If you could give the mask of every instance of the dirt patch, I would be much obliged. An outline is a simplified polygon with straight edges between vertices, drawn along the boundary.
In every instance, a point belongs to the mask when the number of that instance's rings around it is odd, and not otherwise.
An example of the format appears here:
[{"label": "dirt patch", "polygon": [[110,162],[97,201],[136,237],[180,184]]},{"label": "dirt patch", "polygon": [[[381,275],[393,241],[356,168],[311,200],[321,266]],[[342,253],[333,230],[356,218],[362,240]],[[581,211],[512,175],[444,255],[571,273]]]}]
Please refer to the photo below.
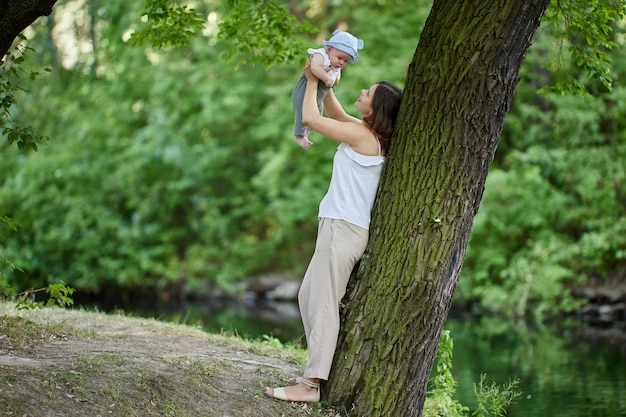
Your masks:
[{"label": "dirt patch", "polygon": [[35,416],[195,416],[218,417],[339,416],[336,412],[321,405],[307,405],[279,401],[264,397],[263,387],[286,384],[287,379],[299,374],[302,368],[303,352],[273,347],[269,344],[249,342],[235,337],[209,334],[197,328],[128,317],[81,311],[68,311],[56,308],[28,311],[16,311],[11,304],[0,304],[0,415]]}]

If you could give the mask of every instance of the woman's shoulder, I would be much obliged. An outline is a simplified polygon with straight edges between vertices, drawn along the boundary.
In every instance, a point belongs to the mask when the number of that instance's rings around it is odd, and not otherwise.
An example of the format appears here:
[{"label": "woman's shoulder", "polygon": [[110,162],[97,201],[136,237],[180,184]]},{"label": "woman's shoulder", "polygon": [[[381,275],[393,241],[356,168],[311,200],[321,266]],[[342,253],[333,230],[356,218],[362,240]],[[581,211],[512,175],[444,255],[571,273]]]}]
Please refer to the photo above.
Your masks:
[{"label": "woman's shoulder", "polygon": [[384,156],[380,142],[374,134],[364,126],[363,127],[364,130],[361,130],[361,135],[356,139],[341,141],[343,143],[350,146],[353,151],[359,154],[367,157]]},{"label": "woman's shoulder", "polygon": [[357,152],[363,155],[379,155],[379,142],[376,136],[361,120],[355,118],[342,121],[340,122],[341,128],[337,130],[336,140],[349,145]]},{"label": "woman's shoulder", "polygon": [[346,143],[341,143],[338,147],[338,151],[345,153],[348,157],[350,159],[362,166],[373,166],[382,164],[385,160],[385,157],[379,154],[375,155],[362,154],[356,150],[350,145]]}]

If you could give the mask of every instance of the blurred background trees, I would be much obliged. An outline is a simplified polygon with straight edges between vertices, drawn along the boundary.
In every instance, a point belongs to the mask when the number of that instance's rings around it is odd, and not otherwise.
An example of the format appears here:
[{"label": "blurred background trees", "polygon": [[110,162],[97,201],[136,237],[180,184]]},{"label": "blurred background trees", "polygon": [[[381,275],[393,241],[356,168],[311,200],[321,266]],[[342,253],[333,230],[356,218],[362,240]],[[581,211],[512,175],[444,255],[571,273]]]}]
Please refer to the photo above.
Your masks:
[{"label": "blurred background trees", "polygon": [[[281,271],[299,280],[313,250],[318,205],[328,183],[335,143],[313,135],[314,147],[305,153],[292,139],[291,89],[306,58],[305,50],[291,63],[278,60],[271,67],[222,59],[243,45],[218,37],[218,25],[228,9],[222,2],[206,0],[193,5],[206,20],[205,30],[187,46],[165,48],[131,44],[131,35],[141,30],[144,5],[126,1],[68,0],[56,3],[52,16],[40,19],[25,32],[28,57],[21,66],[30,71],[52,70],[30,82],[10,112],[51,139],[36,152],[24,153],[14,146],[0,145],[0,215],[11,218],[17,232],[0,222],[0,256],[12,260],[2,270],[11,286],[19,290],[62,280],[82,292],[95,292],[172,289],[184,296],[213,288],[234,292],[245,277]],[[456,296],[458,302],[480,310],[501,311],[511,315],[546,314],[576,307],[569,290],[591,279],[624,278],[626,251],[626,169],[624,21],[613,22],[616,47],[604,51],[612,58],[612,91],[600,80],[588,77],[570,59],[565,49],[585,43],[574,36],[558,40],[553,35],[554,24],[546,20],[530,50],[475,224]],[[349,113],[360,89],[384,79],[401,85],[430,8],[430,2],[336,2],[309,1],[287,4],[297,17],[308,19],[318,33],[298,35],[304,45],[316,47],[339,26],[366,41],[358,64],[347,66],[336,92]],[[571,77],[590,95],[537,94],[540,87]],[[557,61],[559,72],[547,69]],[[291,52],[276,50],[277,58]]]}]

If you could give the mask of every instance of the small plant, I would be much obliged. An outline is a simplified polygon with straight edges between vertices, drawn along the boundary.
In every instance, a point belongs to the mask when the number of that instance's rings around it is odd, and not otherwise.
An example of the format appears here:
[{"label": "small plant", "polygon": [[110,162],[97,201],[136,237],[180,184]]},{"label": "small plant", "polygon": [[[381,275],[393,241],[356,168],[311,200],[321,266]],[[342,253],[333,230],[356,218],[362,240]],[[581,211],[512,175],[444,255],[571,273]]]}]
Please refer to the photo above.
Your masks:
[{"label": "small plant", "polygon": [[[427,417],[468,417],[469,408],[463,405],[453,398],[457,384],[452,374],[453,341],[448,330],[443,330],[438,347],[436,362],[437,375],[433,378],[434,389],[430,392],[425,401],[423,415]],[[493,382],[488,384],[486,375],[482,374],[479,383],[474,385],[474,390],[478,403],[478,407],[470,416],[475,417],[502,417],[506,415],[506,409],[521,395],[521,391],[517,389],[519,382],[517,378],[503,386],[499,386]]]},{"label": "small plant", "polygon": [[452,374],[453,341],[448,330],[443,330],[440,338],[436,361],[436,368],[437,374],[434,379],[434,388],[426,399],[424,406],[424,416],[431,417],[460,417],[465,416],[469,409],[461,404],[453,398],[457,384]]},{"label": "small plant", "polygon": [[307,350],[303,348],[298,340],[284,343],[280,340],[270,335],[262,335],[262,345],[267,346],[273,349],[278,349],[287,354],[285,359],[299,366],[305,366],[307,359]]},{"label": "small plant", "polygon": [[[51,284],[46,287],[33,290],[29,290],[15,294],[14,290],[8,286],[4,293],[9,296],[17,302],[16,309],[21,310],[31,310],[36,308],[49,307],[55,305],[62,307],[73,305],[74,303],[72,296],[74,292],[74,288],[67,286],[64,282],[60,281],[60,282]],[[35,295],[40,292],[44,292],[48,294],[48,298],[45,303],[37,302],[35,299]]]},{"label": "small plant", "polygon": [[478,408],[473,412],[472,416],[481,417],[488,417],[493,416],[498,417],[502,417],[506,415],[506,409],[522,394],[521,390],[517,389],[520,381],[516,378],[505,385],[499,386],[494,382],[488,383],[486,375],[482,374],[479,383],[474,385],[474,391],[478,401]]},{"label": "small plant", "polygon": [[[11,271],[18,271],[23,272],[23,270],[14,264],[4,256],[0,254],[0,299],[11,299],[17,302],[16,308],[20,310],[38,308],[42,307],[41,303],[35,302],[35,294],[42,292],[48,293],[48,298],[44,306],[48,307],[56,304],[62,307],[73,305],[74,303],[72,296],[74,292],[73,288],[68,286],[62,281],[51,284],[43,288],[16,293],[15,289],[11,285],[8,276],[3,273],[3,269],[7,268]],[[5,223],[8,228],[17,232],[17,227],[10,217],[2,216],[0,222]]]},{"label": "small plant", "polygon": [[263,339],[263,343],[273,347],[281,349],[285,348],[285,346],[279,339],[274,337],[270,335],[263,335],[262,338]]}]

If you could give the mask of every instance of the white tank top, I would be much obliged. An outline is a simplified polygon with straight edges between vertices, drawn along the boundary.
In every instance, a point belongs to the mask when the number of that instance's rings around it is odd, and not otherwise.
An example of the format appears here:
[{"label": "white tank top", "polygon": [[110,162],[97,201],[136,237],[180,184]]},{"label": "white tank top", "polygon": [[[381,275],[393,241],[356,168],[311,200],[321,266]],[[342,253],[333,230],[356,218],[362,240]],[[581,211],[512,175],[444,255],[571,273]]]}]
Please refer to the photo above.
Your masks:
[{"label": "white tank top", "polygon": [[380,143],[379,147],[379,155],[375,156],[362,155],[353,150],[350,145],[341,142],[334,157],[332,175],[328,191],[319,206],[319,217],[342,219],[369,230],[372,209],[379,183],[385,157],[380,155]]}]

